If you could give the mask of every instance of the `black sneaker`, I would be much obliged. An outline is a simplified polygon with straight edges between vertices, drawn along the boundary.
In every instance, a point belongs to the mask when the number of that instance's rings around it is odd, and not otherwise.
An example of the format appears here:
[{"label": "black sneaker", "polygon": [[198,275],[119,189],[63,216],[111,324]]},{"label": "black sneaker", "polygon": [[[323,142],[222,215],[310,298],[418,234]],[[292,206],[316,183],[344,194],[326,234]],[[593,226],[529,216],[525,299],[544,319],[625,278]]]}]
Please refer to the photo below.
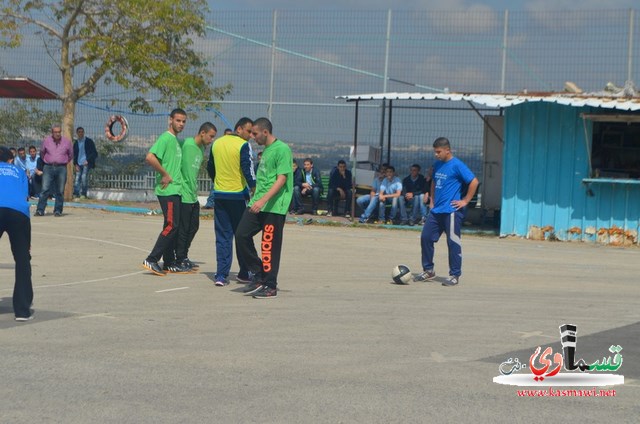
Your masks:
[{"label": "black sneaker", "polygon": [[237,274],[236,279],[237,282],[243,284],[248,284],[253,282],[253,277],[251,272],[249,272],[249,273],[245,275]]},{"label": "black sneaker", "polygon": [[420,274],[414,277],[414,282],[426,281],[434,279],[436,275],[434,269],[429,269],[431,270],[426,270],[424,271]]},{"label": "black sneaker", "polygon": [[450,276],[447,280],[442,283],[443,286],[454,286],[458,285],[459,281],[459,277],[457,276]]},{"label": "black sneaker", "polygon": [[253,298],[258,299],[269,299],[276,298],[277,296],[277,288],[272,288],[267,286],[263,286],[262,288],[253,294]]},{"label": "black sneaker", "polygon": [[182,265],[192,269],[194,271],[198,270],[199,269],[199,265],[193,262],[188,258],[186,258],[182,261]]},{"label": "black sneaker", "polygon": [[36,216],[44,216],[44,211],[38,210],[36,210],[35,215]]},{"label": "black sneaker", "polygon": [[262,282],[260,282],[256,281],[246,287],[243,291],[244,295],[252,295],[261,290],[265,287]]},{"label": "black sneaker", "polygon": [[164,265],[163,267],[163,271],[167,271],[168,273],[172,273],[183,274],[192,272],[191,268],[186,267],[181,264],[173,263],[175,264],[168,265]]},{"label": "black sneaker", "polygon": [[154,274],[161,276],[165,276],[165,271],[164,273],[162,269],[157,262],[152,262],[145,260],[142,264],[143,268],[144,268],[148,270]]},{"label": "black sneaker", "polygon": [[54,213],[54,217],[60,217],[62,216],[62,212],[57,211],[55,212]]}]

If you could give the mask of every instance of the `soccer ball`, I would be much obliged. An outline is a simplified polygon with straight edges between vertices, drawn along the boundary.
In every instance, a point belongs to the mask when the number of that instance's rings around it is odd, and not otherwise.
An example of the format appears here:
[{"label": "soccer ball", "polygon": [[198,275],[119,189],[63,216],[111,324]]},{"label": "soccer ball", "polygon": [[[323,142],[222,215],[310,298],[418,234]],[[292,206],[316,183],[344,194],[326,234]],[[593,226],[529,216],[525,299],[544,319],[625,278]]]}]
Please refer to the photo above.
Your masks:
[{"label": "soccer ball", "polygon": [[405,265],[398,265],[393,268],[391,276],[395,284],[409,284],[412,277],[410,269]]}]

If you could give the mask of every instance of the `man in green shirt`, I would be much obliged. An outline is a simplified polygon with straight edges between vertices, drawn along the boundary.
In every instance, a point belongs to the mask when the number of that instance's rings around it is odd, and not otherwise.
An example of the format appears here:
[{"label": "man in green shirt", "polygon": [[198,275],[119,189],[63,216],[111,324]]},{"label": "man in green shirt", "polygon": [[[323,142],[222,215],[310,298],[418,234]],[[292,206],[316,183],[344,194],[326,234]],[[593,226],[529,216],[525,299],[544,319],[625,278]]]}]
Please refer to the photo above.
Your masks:
[{"label": "man in green shirt", "polygon": [[198,187],[198,177],[204,155],[205,147],[211,144],[217,133],[217,129],[213,123],[205,122],[200,127],[197,136],[185,139],[182,145],[182,161],[181,170],[183,183],[182,187],[180,220],[176,251],[176,262],[184,268],[191,270],[195,270],[199,267],[188,259],[189,248],[199,228],[200,208],[197,195]]},{"label": "man in green shirt", "polygon": [[[157,275],[165,276],[165,271],[179,273],[188,271],[175,262],[175,244],[179,227],[182,184],[181,166],[182,160],[182,151],[177,136],[185,127],[187,118],[186,111],[178,108],[171,112],[169,122],[169,129],[158,138],[146,156],[146,161],[156,172],[156,182],[155,191],[164,216],[163,228],[150,254],[143,262],[142,266]],[[161,255],[164,261],[163,268],[158,265]]]},{"label": "man in green shirt", "polygon": [[[258,118],[253,125],[251,134],[256,143],[264,148],[256,178],[256,191],[243,215],[236,232],[237,251],[253,276],[253,281],[243,292],[258,299],[268,299],[277,297],[277,278],[281,253],[284,225],[293,194],[293,181],[292,154],[289,146],[272,135],[272,123],[266,118]],[[253,240],[254,236],[262,230],[261,245],[261,257],[258,256]]]}]

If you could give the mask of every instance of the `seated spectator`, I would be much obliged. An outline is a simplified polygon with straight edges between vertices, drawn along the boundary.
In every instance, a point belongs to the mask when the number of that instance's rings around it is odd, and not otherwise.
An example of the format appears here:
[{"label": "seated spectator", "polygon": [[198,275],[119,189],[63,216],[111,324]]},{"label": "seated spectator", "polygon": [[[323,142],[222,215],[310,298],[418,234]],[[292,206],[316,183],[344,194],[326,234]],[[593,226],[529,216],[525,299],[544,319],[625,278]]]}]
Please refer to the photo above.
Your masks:
[{"label": "seated spectator", "polygon": [[[303,177],[302,176],[302,172],[297,163],[295,159],[293,159],[292,166],[293,172],[294,190],[297,183],[302,181]],[[289,209],[289,213],[294,214],[298,212],[302,208],[302,204],[298,204],[298,199],[293,195],[292,198]]]},{"label": "seated spectator", "polygon": [[297,181],[294,177],[294,197],[298,207],[296,214],[304,214],[304,209],[302,199],[303,197],[312,196],[312,214],[317,214],[318,207],[321,193],[323,192],[323,187],[320,172],[313,167],[313,162],[311,158],[306,158],[304,161],[303,169]]},{"label": "seated spectator", "polygon": [[19,168],[26,173],[26,152],[24,147],[19,147],[17,150],[17,156],[15,156],[14,161],[14,166],[18,167]]},{"label": "seated spectator", "polygon": [[28,150],[29,154],[25,159],[26,173],[27,173],[29,188],[29,196],[33,198],[37,197],[40,193],[42,181],[42,170],[37,168],[40,158],[35,146],[31,145]]},{"label": "seated spectator", "polygon": [[364,211],[359,220],[360,223],[366,223],[374,212],[378,204],[378,198],[380,186],[385,177],[386,168],[389,164],[382,164],[378,169],[377,175],[374,178],[372,184],[372,188],[369,194],[359,197],[356,202],[360,208]]},{"label": "seated spectator", "polygon": [[352,173],[347,168],[346,162],[343,160],[339,160],[336,167],[331,173],[329,181],[328,196],[327,195],[328,209],[328,216],[338,215],[338,204],[340,200],[345,200],[345,217],[350,218],[350,212],[352,193]]},{"label": "seated spectator", "polygon": [[403,189],[402,193],[403,197],[400,203],[401,222],[407,222],[407,205],[411,205],[411,216],[408,220],[408,224],[412,227],[416,223],[422,222],[426,219],[427,211],[427,204],[429,197],[430,186],[428,186],[425,177],[420,172],[421,168],[419,164],[413,164],[410,168],[410,174],[404,178],[402,183]]},{"label": "seated spectator", "polygon": [[[395,174],[395,168],[392,166],[388,166],[385,172],[386,176],[380,184],[379,195],[379,212],[378,216],[380,223],[385,222],[390,225],[396,217],[402,193],[402,182]],[[387,203],[391,205],[390,215],[385,218],[386,207]]]}]

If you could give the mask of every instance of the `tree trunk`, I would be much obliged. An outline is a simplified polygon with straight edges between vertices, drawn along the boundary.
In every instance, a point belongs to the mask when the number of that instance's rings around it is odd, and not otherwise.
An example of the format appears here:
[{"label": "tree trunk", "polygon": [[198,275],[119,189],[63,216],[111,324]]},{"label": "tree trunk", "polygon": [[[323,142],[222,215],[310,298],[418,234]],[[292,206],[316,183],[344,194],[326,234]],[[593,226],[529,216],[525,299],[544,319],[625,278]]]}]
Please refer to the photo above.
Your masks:
[{"label": "tree trunk", "polygon": [[[63,115],[62,130],[63,136],[68,137],[73,143],[75,111],[76,102],[68,97],[67,96],[63,102]],[[72,199],[73,194],[74,174],[75,167],[72,160],[67,166],[67,178],[64,191],[64,199],[68,201]]]}]

